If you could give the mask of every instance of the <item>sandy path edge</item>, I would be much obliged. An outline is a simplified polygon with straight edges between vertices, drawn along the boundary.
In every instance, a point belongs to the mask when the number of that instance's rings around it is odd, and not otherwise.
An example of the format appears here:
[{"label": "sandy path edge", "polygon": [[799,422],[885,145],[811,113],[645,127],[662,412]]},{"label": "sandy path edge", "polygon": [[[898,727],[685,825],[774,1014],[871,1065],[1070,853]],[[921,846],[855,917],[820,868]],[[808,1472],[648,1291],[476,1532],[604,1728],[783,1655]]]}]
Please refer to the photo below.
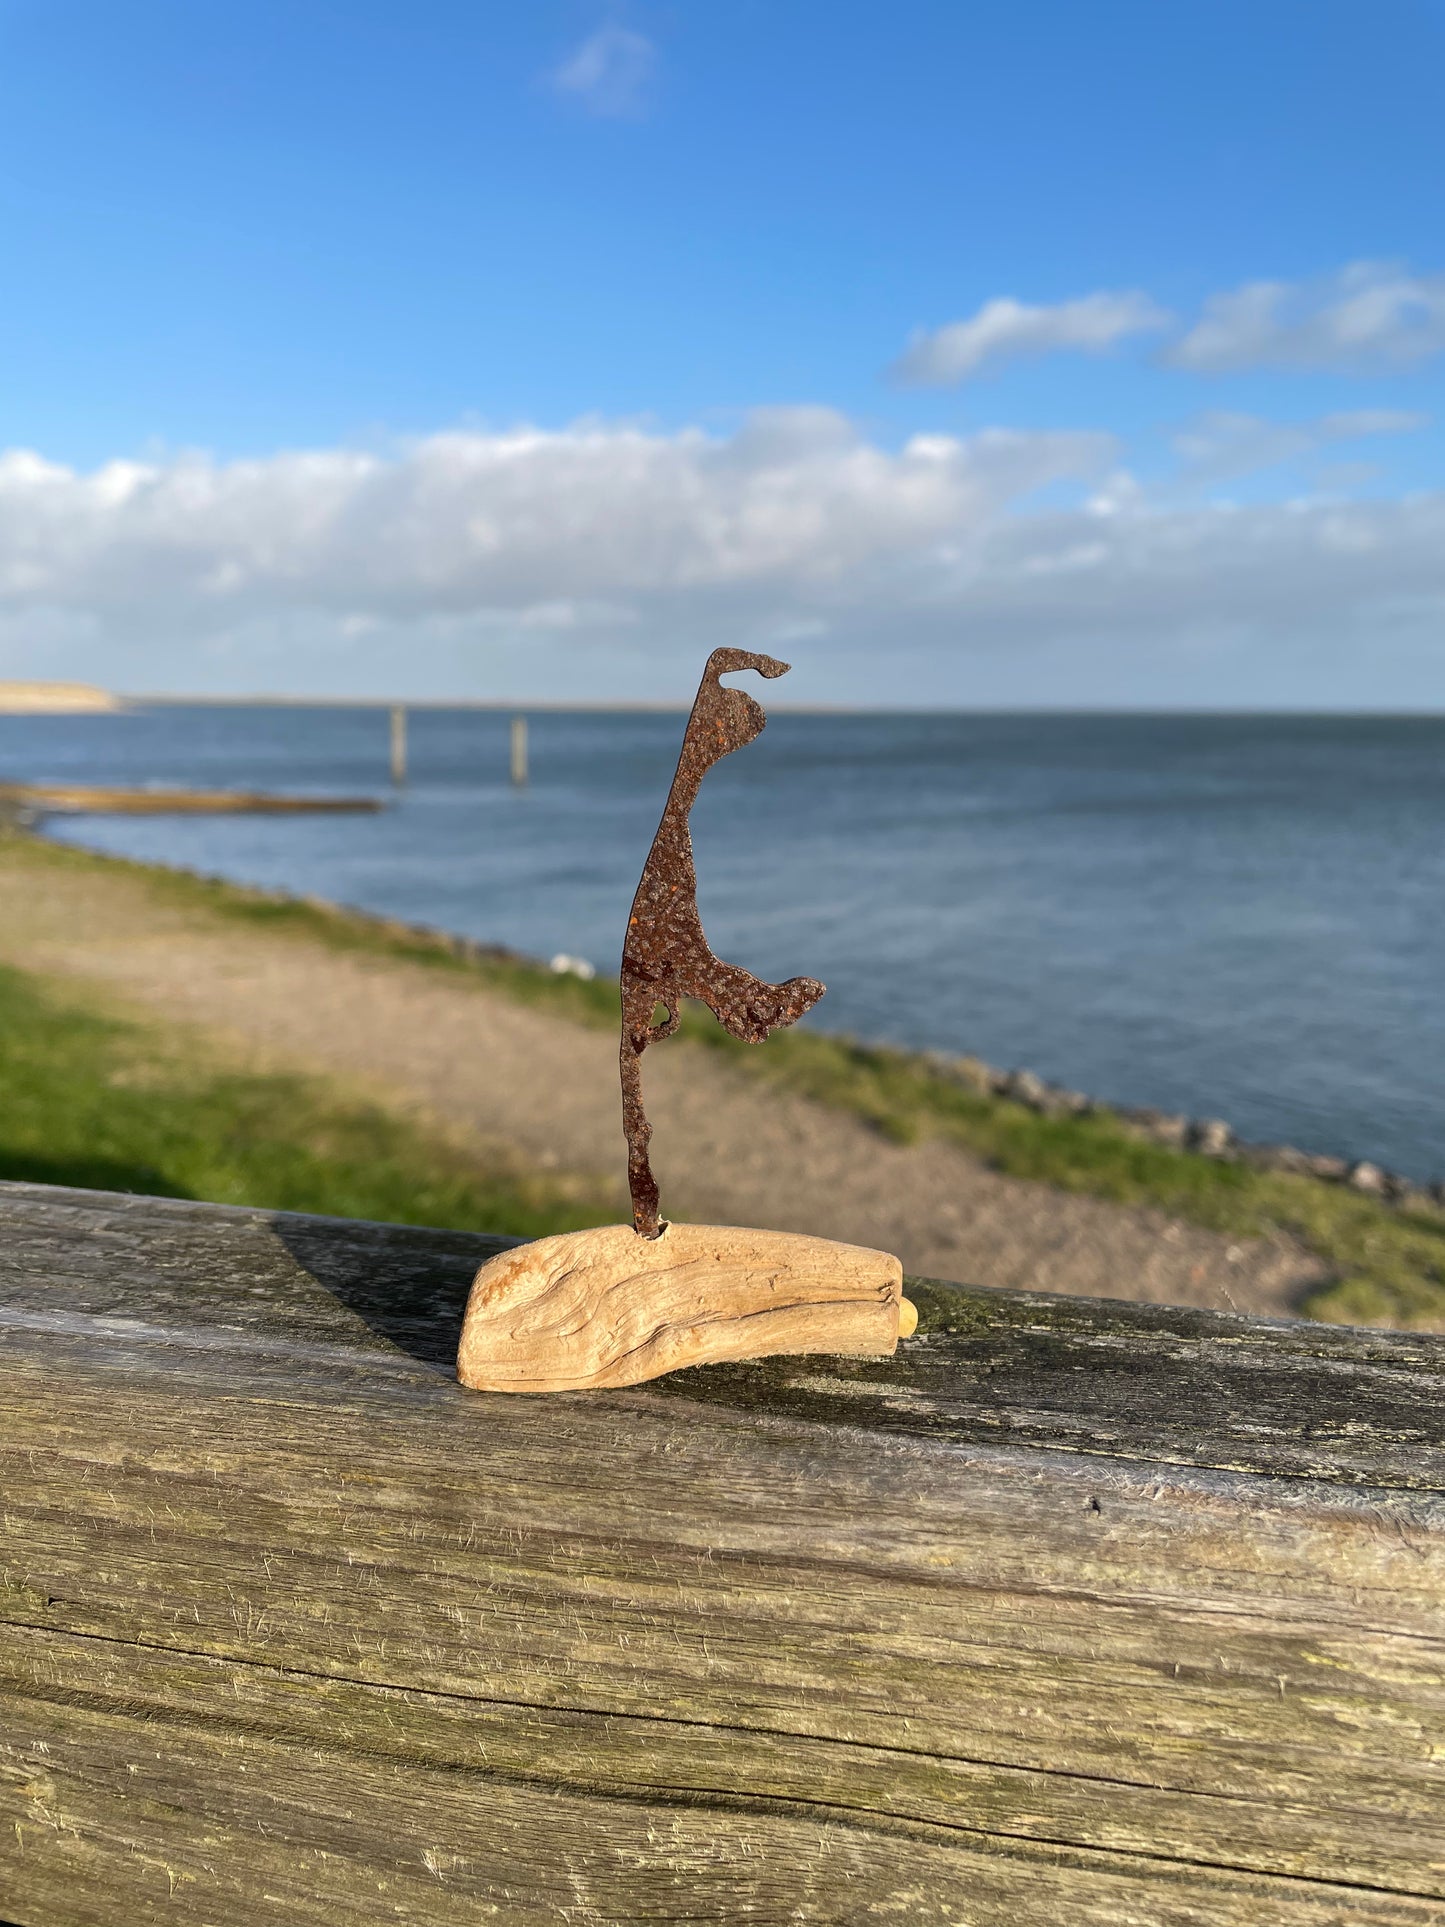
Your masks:
[{"label": "sandy path edge", "polygon": [[[49,865],[0,846],[0,958],[27,968],[103,985],[149,1015],[221,1035],[260,1061],[307,1067],[351,1082],[474,1143],[510,1143],[530,1162],[615,1184],[619,1216],[626,1215],[614,1039],[418,963],[331,949],[317,937],[269,931],[163,900],[139,872]],[[998,1175],[959,1147],[935,1140],[906,1148],[886,1141],[858,1118],[758,1085],[709,1053],[680,1043],[648,1054],[647,1086],[665,1207],[681,1218],[803,1231],[896,1251],[911,1272],[991,1285],[1280,1314],[1327,1274],[1318,1259],[1286,1237],[1233,1241],[1150,1210],[1119,1206]]]}]

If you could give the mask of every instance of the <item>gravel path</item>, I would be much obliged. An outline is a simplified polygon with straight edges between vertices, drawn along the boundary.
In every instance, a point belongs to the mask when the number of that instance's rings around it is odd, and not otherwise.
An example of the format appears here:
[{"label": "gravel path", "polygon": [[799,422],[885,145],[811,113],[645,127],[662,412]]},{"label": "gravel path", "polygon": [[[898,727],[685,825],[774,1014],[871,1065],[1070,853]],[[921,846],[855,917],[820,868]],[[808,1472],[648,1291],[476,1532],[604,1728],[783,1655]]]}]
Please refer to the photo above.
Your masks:
[{"label": "gravel path", "polygon": [[[134,1007],[220,1036],[254,1062],[318,1069],[479,1142],[504,1142],[545,1167],[596,1176],[615,1185],[620,1217],[626,1215],[615,1040],[419,964],[332,950],[319,940],[278,933],[163,903],[134,872],[70,872],[0,845],[0,957],[27,967],[104,984]],[[764,1089],[710,1054],[677,1042],[649,1052],[644,1069],[664,1206],[679,1218],[800,1230],[894,1250],[912,1272],[981,1284],[1281,1313],[1324,1274],[1317,1260],[1286,1238],[1233,1242],[1152,1211],[1121,1207],[998,1175],[959,1148],[936,1141],[902,1148],[852,1116]]]}]

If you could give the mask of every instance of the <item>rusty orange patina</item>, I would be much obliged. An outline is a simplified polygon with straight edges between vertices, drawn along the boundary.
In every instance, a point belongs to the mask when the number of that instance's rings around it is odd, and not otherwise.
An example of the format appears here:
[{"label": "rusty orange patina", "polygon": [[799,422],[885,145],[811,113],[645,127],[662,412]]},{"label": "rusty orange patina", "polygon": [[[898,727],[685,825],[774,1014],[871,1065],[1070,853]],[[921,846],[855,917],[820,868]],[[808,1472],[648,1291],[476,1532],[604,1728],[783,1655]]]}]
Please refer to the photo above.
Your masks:
[{"label": "rusty orange patina", "polygon": [[[715,957],[706,941],[700,920],[689,814],[707,770],[725,755],[753,741],[765,727],[765,710],[748,693],[719,682],[722,675],[750,669],[771,680],[788,672],[788,665],[769,656],[723,647],[709,656],[687,726],[677,769],[629,916],[621,969],[622,1029],[620,1056],[624,1127],[629,1151],[629,1181],[636,1231],[651,1239],[660,1231],[659,1196],[648,1154],[651,1131],[642,1103],[640,1060],[645,1048],[677,1030],[684,996],[703,1001],[733,1037],[759,1044],[775,1029],[793,1023],[822,998],[824,985],[802,976],[775,986]],[[658,1004],[668,1013],[662,1024],[652,1022]]]}]

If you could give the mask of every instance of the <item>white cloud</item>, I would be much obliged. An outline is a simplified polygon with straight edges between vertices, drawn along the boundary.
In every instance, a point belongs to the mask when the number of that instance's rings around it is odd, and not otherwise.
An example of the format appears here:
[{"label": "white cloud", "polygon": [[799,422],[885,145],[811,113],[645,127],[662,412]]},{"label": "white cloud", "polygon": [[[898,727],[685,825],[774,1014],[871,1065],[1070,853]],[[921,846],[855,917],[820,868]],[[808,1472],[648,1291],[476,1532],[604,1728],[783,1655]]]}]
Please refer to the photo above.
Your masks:
[{"label": "white cloud", "polygon": [[441,433],[390,456],[343,451],[296,452],[220,465],[191,455],[166,463],[117,462],[84,475],[18,450],[0,456],[0,603],[66,602],[98,609],[304,605],[354,613],[359,605],[391,614],[488,610],[514,614],[561,600],[590,601],[842,582],[873,562],[946,538],[1045,482],[1095,470],[1113,451],[1106,436],[986,431],[969,439],[920,435],[893,453],[864,441],[832,410],[761,410],[726,440],[688,429],[670,436],[623,424],[583,423],[561,432]]},{"label": "white cloud", "polygon": [[1188,479],[1211,480],[1251,473],[1293,459],[1316,448],[1318,439],[1308,426],[1268,421],[1249,414],[1230,411],[1209,411],[1197,417],[1173,437],[1173,446]]},{"label": "white cloud", "polygon": [[1173,438],[1173,447],[1181,459],[1188,480],[1203,481],[1253,473],[1317,453],[1327,445],[1419,431],[1429,424],[1428,415],[1404,410],[1372,409],[1337,412],[1305,422],[1272,421],[1250,414],[1231,411],[1208,411],[1198,416]]},{"label": "white cloud", "polygon": [[1383,613],[1409,602],[1445,607],[1445,495],[1437,493],[1399,500],[1340,503],[1307,500],[1260,506],[1147,507],[1006,518],[992,530],[968,579],[955,578],[953,594],[967,592],[978,619],[1022,637],[1147,635],[1159,648],[1199,630],[1244,629],[1263,639],[1286,644],[1370,627]]},{"label": "white cloud", "polygon": [[558,91],[575,99],[594,115],[604,118],[634,118],[644,110],[658,60],[655,45],[643,35],[616,23],[608,23],[583,40],[551,75],[552,84]]},{"label": "white cloud", "polygon": [[1263,367],[1369,372],[1411,366],[1445,350],[1445,274],[1417,275],[1398,265],[1359,261],[1317,285],[1259,281],[1210,298],[1196,324],[1170,349],[1167,359],[1176,366],[1208,374]]},{"label": "white cloud", "polygon": [[[866,646],[881,652],[865,686],[889,699],[926,698],[956,658],[1002,649],[1057,664],[1062,649],[1106,671],[1133,648],[1147,671],[1189,653],[1201,635],[1245,635],[1274,650],[1318,651],[1335,638],[1350,663],[1382,632],[1409,633],[1445,698],[1445,493],[1341,504],[1323,500],[1244,508],[1163,500],[1120,472],[1109,436],[989,431],[966,438],[920,435],[894,451],[867,440],[831,411],[765,411],[727,438],[609,423],[436,435],[389,454],[324,449],[221,464],[195,455],[77,472],[20,450],[0,456],[0,674],[74,673],[123,687],[346,689],[401,693],[649,693],[716,642],[802,644],[815,662]],[[1379,417],[1357,412],[1349,429],[1312,425],[1320,441],[1380,430]],[[1053,681],[1018,668],[1024,699],[1049,701]],[[1055,505],[1070,477],[1097,491],[1072,507]]]},{"label": "white cloud", "polygon": [[1431,418],[1421,411],[1382,409],[1360,409],[1332,413],[1321,418],[1318,427],[1321,437],[1328,440],[1358,439],[1418,432],[1429,426]]},{"label": "white cloud", "polygon": [[1130,336],[1167,327],[1170,316],[1145,294],[1136,291],[1100,292],[1049,306],[1029,305],[1007,297],[989,300],[972,317],[915,334],[892,370],[894,378],[913,385],[953,385],[975,376],[985,368],[1025,356],[1039,356],[1060,350],[1101,353]]},{"label": "white cloud", "polygon": [[[1163,352],[1167,364],[1201,374],[1267,367],[1370,373],[1412,367],[1445,350],[1445,274],[1417,274],[1396,263],[1357,262],[1318,282],[1258,281],[1210,297],[1197,320]],[[952,386],[1012,360],[1066,350],[1098,354],[1133,336],[1170,329],[1175,319],[1145,292],[1102,291],[1053,305],[1031,305],[1006,296],[989,300],[970,317],[916,332],[890,372],[897,380],[917,386]]]}]

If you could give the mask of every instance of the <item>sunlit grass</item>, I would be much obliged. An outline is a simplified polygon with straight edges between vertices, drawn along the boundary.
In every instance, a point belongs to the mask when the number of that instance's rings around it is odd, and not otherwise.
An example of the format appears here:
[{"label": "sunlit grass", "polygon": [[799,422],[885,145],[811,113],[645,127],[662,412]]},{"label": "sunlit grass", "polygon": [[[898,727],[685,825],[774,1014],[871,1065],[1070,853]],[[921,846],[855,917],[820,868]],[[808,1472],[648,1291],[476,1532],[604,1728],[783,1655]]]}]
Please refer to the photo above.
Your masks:
[{"label": "sunlit grass", "polygon": [[125,1020],[87,1007],[68,986],[63,992],[13,968],[0,967],[0,1177],[533,1237],[610,1220],[617,1211],[603,1196],[493,1160],[484,1164],[410,1122],[339,1094],[322,1079],[241,1072],[209,1059],[203,1047],[148,1022]]}]

